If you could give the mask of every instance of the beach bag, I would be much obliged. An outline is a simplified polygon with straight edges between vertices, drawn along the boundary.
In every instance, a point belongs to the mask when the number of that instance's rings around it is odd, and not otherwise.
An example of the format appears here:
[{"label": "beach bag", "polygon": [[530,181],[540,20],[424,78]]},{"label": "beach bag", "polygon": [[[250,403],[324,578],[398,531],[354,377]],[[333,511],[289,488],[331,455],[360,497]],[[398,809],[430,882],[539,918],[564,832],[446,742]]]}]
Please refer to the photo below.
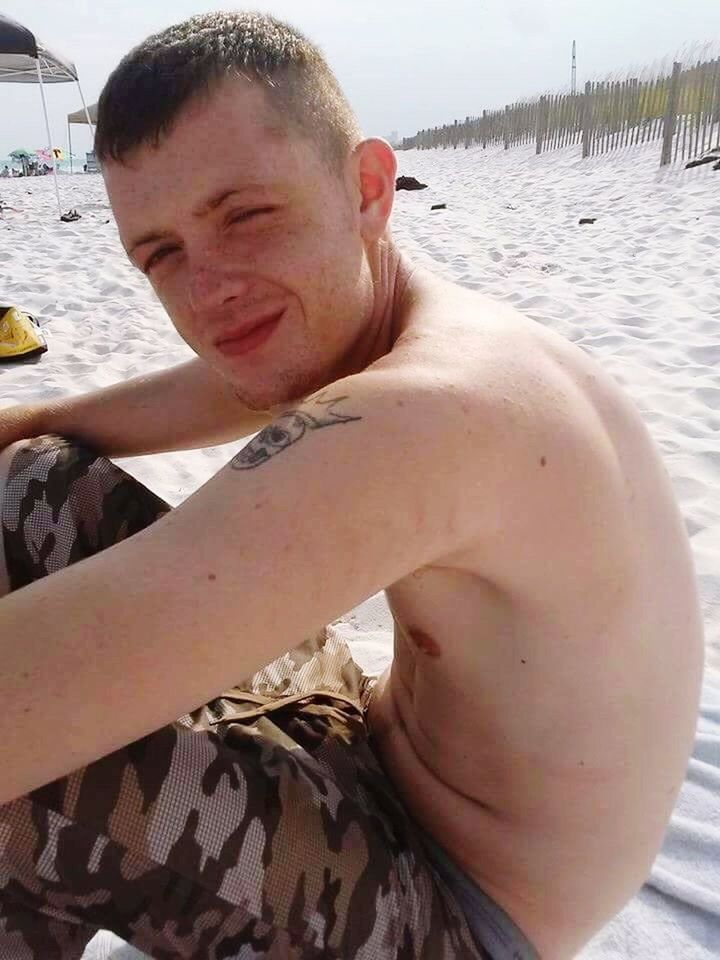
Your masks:
[{"label": "beach bag", "polygon": [[33,316],[13,306],[0,306],[0,362],[24,358],[45,352],[48,348],[38,322]]}]

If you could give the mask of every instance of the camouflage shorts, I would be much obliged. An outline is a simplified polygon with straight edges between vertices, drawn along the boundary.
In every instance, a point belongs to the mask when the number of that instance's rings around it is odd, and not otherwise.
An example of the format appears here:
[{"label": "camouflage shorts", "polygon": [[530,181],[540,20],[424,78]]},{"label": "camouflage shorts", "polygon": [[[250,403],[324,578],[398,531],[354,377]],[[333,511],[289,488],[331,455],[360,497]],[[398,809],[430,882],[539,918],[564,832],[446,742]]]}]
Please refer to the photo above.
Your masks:
[{"label": "camouflage shorts", "polygon": [[[456,898],[431,865],[417,829],[380,765],[365,718],[373,680],[361,672],[339,634],[330,627],[194,712],[151,735],[0,808],[0,960],[77,958],[98,929],[109,929],[153,957],[313,960],[336,958],[428,960],[490,957],[474,940]],[[169,506],[112,462],[62,438],[47,436],[23,444],[12,460],[2,506],[2,535],[11,589],[17,589],[132,535],[169,510]]]}]

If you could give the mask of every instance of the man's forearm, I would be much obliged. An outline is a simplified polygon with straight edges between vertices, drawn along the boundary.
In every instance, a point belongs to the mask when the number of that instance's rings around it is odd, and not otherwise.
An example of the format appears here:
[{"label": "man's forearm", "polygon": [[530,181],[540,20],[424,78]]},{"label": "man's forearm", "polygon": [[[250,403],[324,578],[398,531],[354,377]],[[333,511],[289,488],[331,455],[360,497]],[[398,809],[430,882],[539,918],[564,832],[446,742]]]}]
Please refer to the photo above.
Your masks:
[{"label": "man's forearm", "polygon": [[[25,430],[32,429],[32,433],[21,434],[13,439],[45,433],[55,433],[91,447],[106,456],[119,457],[197,448],[229,442],[259,430],[271,420],[272,415],[250,411],[235,397],[230,386],[197,358],[171,368],[138,377],[87,393],[24,407]],[[0,410],[0,426],[4,414]]]},{"label": "man's forearm", "polygon": [[7,406],[0,407],[0,450],[18,441],[35,436],[39,433],[38,404],[14,404]]}]

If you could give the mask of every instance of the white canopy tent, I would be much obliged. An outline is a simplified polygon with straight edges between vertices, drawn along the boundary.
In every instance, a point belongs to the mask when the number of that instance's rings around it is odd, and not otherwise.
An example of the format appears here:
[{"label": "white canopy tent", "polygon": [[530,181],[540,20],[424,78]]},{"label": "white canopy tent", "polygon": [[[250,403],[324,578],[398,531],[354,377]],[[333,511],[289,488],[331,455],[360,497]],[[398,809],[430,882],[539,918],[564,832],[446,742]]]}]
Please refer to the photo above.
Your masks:
[{"label": "white canopy tent", "polygon": [[71,129],[70,124],[89,124],[92,132],[92,124],[97,124],[97,116],[98,104],[96,103],[87,108],[72,113],[67,115],[68,131],[68,138],[71,168],[72,173],[72,161],[73,157],[72,150]]},{"label": "white canopy tent", "polygon": [[44,85],[50,83],[77,82],[81,100],[91,130],[93,129],[74,64],[52,51],[28,29],[7,17],[0,15],[0,82],[25,83],[36,83],[40,85],[41,96],[49,147],[52,159],[56,197],[60,216],[62,215],[57,173],[57,161],[53,151],[53,143],[50,131]]}]

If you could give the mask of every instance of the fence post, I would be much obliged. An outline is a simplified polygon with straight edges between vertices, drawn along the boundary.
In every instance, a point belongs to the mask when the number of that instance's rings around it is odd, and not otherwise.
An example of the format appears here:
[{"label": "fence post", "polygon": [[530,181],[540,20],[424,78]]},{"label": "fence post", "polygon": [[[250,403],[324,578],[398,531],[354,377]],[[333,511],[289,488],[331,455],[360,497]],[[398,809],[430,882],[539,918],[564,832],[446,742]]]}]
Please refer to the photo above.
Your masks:
[{"label": "fence post", "polygon": [[585,85],[585,91],[583,107],[582,136],[583,149],[582,154],[583,159],[590,155],[590,146],[592,127],[593,100],[592,95],[592,85],[589,80]]},{"label": "fence post", "polygon": [[671,163],[671,155],[673,139],[675,131],[681,70],[683,65],[676,61],[673,66],[673,72],[668,93],[663,130],[663,143],[661,159],[661,166]]},{"label": "fence post", "polygon": [[487,139],[487,111],[483,109],[482,122],[482,145],[484,151],[486,149]]},{"label": "fence post", "polygon": [[544,124],[546,116],[546,112],[547,100],[545,96],[541,96],[538,109],[536,128],[536,155],[539,155],[542,151]]},{"label": "fence post", "polygon": [[503,131],[504,135],[504,149],[508,150],[510,146],[510,105],[505,105],[504,129]]}]

